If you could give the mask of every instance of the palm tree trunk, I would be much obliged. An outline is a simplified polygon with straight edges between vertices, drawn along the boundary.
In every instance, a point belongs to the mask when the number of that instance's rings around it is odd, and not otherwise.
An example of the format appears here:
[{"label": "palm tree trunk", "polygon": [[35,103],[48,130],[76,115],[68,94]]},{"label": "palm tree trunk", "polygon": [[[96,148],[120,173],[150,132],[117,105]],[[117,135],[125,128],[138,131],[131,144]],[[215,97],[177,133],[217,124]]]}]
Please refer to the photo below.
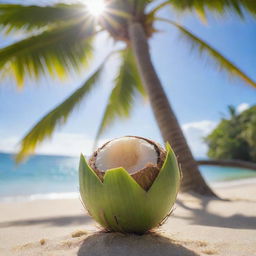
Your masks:
[{"label": "palm tree trunk", "polygon": [[168,141],[176,154],[183,174],[182,187],[182,191],[193,191],[202,194],[211,196],[215,195],[205,182],[199,171],[197,163],[194,159],[177,119],[173,111],[159,79],[153,65],[151,60],[148,42],[145,34],[143,28],[140,23],[134,22],[129,24],[129,35],[131,44],[136,60],[137,65],[144,85],[148,93],[152,109],[163,138],[166,143]]}]

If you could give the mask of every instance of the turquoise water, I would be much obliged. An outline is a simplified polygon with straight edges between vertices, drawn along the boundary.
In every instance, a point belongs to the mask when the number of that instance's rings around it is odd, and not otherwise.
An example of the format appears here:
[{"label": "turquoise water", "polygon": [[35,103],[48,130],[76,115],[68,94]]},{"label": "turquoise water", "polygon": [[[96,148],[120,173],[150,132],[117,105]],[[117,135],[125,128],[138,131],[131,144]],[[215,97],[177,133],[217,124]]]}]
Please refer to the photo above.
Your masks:
[{"label": "turquoise water", "polygon": [[36,194],[59,193],[69,193],[78,191],[78,176],[77,174],[78,170],[79,158],[66,157],[60,156],[32,156],[27,162],[20,165],[16,166],[13,160],[13,156],[9,154],[0,154],[0,197],[23,196]]},{"label": "turquoise water", "polygon": [[[30,197],[33,195],[47,195],[51,194],[52,198],[58,195],[66,194],[66,196],[78,191],[78,169],[79,159],[74,157],[52,156],[32,156],[26,163],[16,166],[13,160],[12,155],[8,154],[0,154],[0,200],[5,198]],[[217,167],[209,166],[205,166],[200,168],[203,175],[207,181],[211,183],[245,178],[256,177],[256,172],[238,168]]]}]

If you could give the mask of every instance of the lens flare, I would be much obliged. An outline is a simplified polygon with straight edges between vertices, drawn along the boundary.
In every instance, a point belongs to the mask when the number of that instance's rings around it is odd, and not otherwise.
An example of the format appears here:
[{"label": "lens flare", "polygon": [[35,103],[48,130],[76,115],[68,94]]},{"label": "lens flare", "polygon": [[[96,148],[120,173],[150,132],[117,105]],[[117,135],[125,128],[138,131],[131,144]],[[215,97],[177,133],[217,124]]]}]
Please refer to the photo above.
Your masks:
[{"label": "lens flare", "polygon": [[105,1],[106,0],[86,0],[85,4],[88,9],[88,10],[93,16],[97,17],[101,15],[104,11],[106,6]]}]

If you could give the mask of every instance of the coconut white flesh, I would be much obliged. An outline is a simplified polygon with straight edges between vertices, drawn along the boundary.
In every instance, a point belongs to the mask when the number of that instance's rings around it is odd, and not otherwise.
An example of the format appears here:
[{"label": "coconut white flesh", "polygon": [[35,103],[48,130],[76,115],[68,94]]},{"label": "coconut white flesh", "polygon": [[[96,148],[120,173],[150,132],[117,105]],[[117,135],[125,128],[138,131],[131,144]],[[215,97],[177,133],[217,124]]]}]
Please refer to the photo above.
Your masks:
[{"label": "coconut white flesh", "polygon": [[110,142],[99,151],[97,155],[95,164],[97,169],[104,172],[109,169],[121,167],[125,168],[130,174],[133,174],[147,166],[148,164],[152,164],[157,165],[158,155],[155,149],[154,145],[153,145],[142,139],[131,137],[124,137],[122,138],[116,139]]}]

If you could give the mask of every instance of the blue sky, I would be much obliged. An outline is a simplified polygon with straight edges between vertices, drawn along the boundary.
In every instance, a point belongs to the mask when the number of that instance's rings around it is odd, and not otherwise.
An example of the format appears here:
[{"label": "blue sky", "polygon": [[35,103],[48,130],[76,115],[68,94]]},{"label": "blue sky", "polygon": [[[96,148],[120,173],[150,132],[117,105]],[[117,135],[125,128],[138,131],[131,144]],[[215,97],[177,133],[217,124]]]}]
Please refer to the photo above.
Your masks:
[{"label": "blue sky", "polygon": [[[200,157],[205,155],[206,147],[202,142],[201,138],[211,131],[223,115],[227,115],[227,106],[232,104],[241,110],[256,103],[256,90],[240,81],[231,79],[224,73],[219,71],[212,62],[202,58],[190,50],[190,47],[180,38],[176,30],[169,25],[156,24],[161,31],[150,40],[152,58],[165,90],[183,128],[195,155]],[[78,75],[72,77],[67,81],[54,81],[48,78],[44,78],[39,81],[28,81],[22,91],[15,90],[15,85],[11,78],[0,81],[0,134],[1,138],[0,151],[13,151],[17,150],[17,144],[22,137],[36,121],[64,99],[82,83],[102,58],[111,48],[111,43],[103,36],[97,42],[98,53],[91,69],[85,70]],[[172,18],[177,20],[217,49],[236,64],[256,81],[256,27],[255,20],[249,17],[242,21],[236,16],[220,19],[210,18],[208,25],[204,25],[196,18],[190,15],[176,17],[168,9],[160,15]],[[76,111],[72,115],[65,126],[57,130],[52,139],[47,141],[38,149],[38,153],[61,154],[70,154],[75,155],[82,151],[86,154],[90,154],[93,140],[102,116],[112,86],[111,81],[114,76],[114,70],[116,66],[116,61],[111,61],[108,66],[102,79],[98,86]],[[123,121],[117,121],[102,137],[101,142],[111,138],[129,134],[144,136],[162,142],[160,134],[154,120],[149,104],[138,99],[131,118]],[[7,38],[0,35],[0,46],[4,46],[17,39],[20,35]]]}]

